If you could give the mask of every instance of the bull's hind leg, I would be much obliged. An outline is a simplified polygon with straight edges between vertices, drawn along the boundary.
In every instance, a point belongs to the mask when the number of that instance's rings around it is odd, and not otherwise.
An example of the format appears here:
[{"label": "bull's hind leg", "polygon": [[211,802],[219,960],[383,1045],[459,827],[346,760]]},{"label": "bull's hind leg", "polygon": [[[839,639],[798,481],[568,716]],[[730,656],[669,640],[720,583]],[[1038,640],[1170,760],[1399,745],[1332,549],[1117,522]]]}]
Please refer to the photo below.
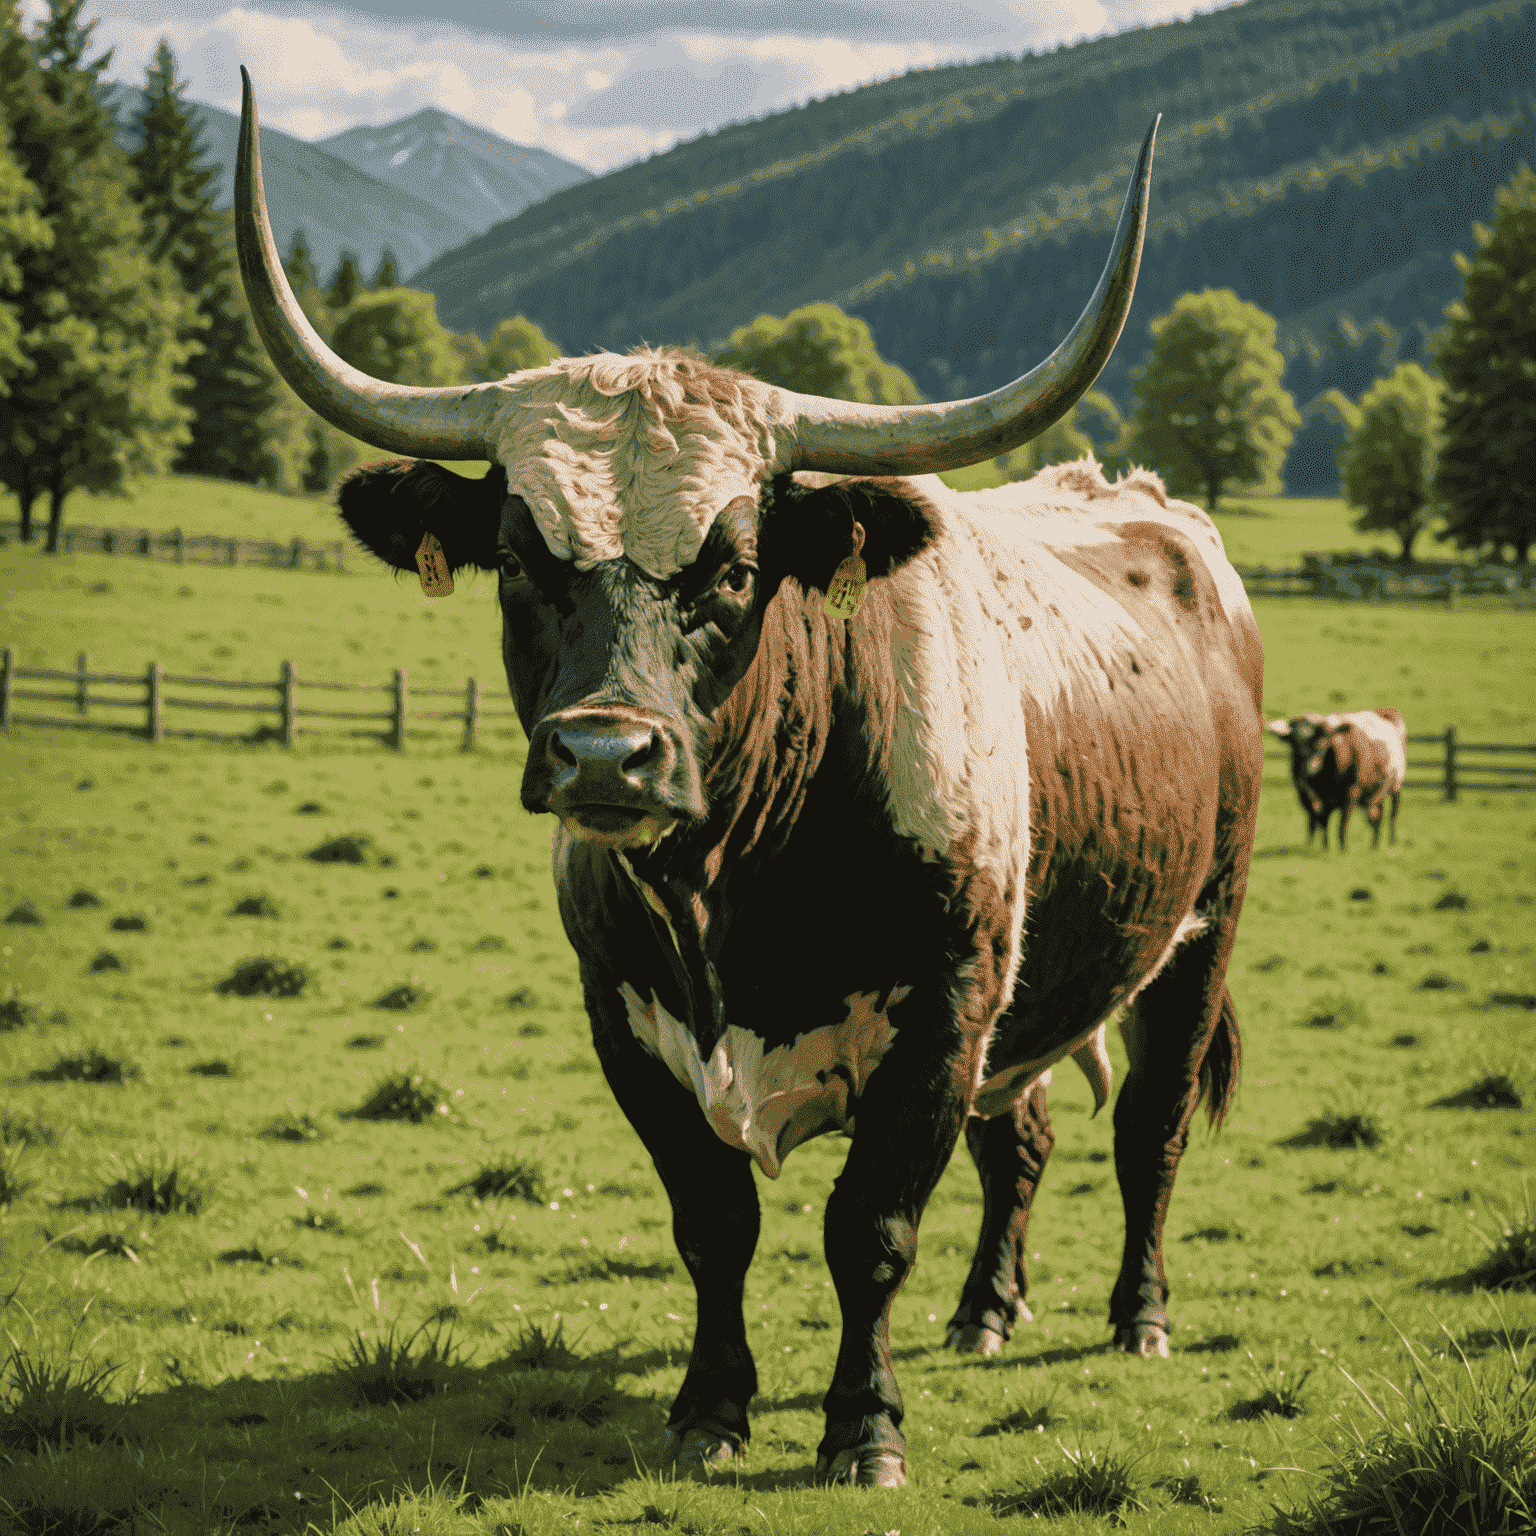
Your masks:
[{"label": "bull's hind leg", "polygon": [[967,1119],[964,1139],[983,1184],[983,1214],[977,1249],[955,1313],[948,1325],[946,1345],[962,1353],[995,1354],[1004,1346],[1019,1319],[1029,1320],[1025,1258],[1030,1207],[1054,1144],[1047,1103],[1048,1073],[1017,1102],[1012,1114],[988,1120]]},{"label": "bull's hind leg", "polygon": [[623,1018],[614,1019],[590,986],[586,993],[600,1061],[612,1091],[649,1152],[672,1205],[674,1239],[695,1286],[696,1328],[687,1374],[669,1415],[666,1434],[667,1453],[682,1467],[725,1464],[745,1450],[749,1437],[747,1407],[758,1386],[743,1319],[744,1281],[759,1237],[759,1206],[748,1154],[727,1147],[704,1118],[695,1100],[657,1059],[641,1049]]},{"label": "bull's hind leg", "polygon": [[1206,1095],[1213,1124],[1224,1115],[1235,1089],[1240,1056],[1238,1026],[1223,980],[1235,932],[1238,900],[1228,905],[1220,889],[1198,909],[1211,920],[1207,930],[1186,942],[1138,997],[1120,1025],[1129,1057],[1127,1076],[1114,1108],[1115,1158],[1126,1223],[1123,1263],[1109,1303],[1116,1348],[1133,1354],[1167,1356],[1170,1330],[1167,1309],[1169,1290],[1163,1262],[1162,1235],[1179,1163],[1187,1143],[1190,1123],[1200,1099]]}]

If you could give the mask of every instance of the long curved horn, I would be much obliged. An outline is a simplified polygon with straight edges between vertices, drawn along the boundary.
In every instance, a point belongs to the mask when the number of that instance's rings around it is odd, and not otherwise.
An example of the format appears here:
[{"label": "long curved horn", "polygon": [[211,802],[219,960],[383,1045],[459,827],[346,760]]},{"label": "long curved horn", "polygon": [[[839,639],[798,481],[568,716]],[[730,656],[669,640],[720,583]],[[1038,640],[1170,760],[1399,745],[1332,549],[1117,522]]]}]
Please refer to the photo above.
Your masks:
[{"label": "long curved horn", "polygon": [[1160,113],[1146,136],[1120,216],[1110,256],[1094,294],[1071,332],[1050,356],[1026,375],[990,394],[961,401],[909,406],[892,406],[836,401],[781,390],[784,406],[794,424],[793,468],[850,474],[915,474],[957,469],[1010,450],[1038,436],[1070,410],[1097,378],[1118,340],[1130,308],[1144,237],[1154,143]]},{"label": "long curved horn", "polygon": [[243,100],[234,197],[237,248],[241,277],[258,333],[275,366],[307,406],[346,433],[389,451],[427,458],[472,459],[494,457],[493,416],[498,397],[494,385],[424,388],[379,381],[346,363],[325,344],[301,310],[284,273],[268,215],[262,177],[256,108],[250,76],[242,65]]}]

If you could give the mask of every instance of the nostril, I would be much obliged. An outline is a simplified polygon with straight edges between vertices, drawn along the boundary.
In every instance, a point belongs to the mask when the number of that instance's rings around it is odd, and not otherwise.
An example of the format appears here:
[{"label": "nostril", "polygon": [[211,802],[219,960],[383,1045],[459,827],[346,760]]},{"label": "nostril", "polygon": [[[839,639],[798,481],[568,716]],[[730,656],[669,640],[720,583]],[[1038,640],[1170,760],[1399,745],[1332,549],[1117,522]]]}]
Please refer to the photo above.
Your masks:
[{"label": "nostril", "polygon": [[577,759],[574,753],[563,742],[558,731],[551,731],[547,751],[550,758],[564,766],[573,768],[577,766]]},{"label": "nostril", "polygon": [[652,730],[642,745],[623,761],[621,770],[627,773],[637,771],[644,768],[656,754],[660,744],[658,732]]}]

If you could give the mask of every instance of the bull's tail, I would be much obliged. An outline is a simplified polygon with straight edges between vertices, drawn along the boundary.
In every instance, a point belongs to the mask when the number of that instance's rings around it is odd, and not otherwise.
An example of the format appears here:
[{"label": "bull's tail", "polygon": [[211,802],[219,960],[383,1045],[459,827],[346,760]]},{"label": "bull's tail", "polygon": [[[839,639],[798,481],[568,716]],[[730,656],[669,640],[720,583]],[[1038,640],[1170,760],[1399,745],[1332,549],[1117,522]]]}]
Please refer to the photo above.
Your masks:
[{"label": "bull's tail", "polygon": [[1200,1099],[1206,1100],[1209,1122],[1213,1128],[1220,1128],[1232,1105],[1239,1082],[1241,1063],[1241,1042],[1239,1026],[1230,992],[1223,986],[1218,1019],[1199,1070]]}]

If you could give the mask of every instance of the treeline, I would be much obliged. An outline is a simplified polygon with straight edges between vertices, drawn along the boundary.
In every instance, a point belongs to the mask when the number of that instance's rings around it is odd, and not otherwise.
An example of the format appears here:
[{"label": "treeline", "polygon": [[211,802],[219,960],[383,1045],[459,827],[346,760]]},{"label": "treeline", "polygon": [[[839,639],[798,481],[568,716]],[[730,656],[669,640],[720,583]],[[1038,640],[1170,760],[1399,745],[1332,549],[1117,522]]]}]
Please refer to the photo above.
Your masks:
[{"label": "treeline", "polygon": [[[90,56],[94,22],[81,23],[84,0],[52,0],[48,17],[27,33],[16,0],[0,0],[0,484],[17,496],[23,540],[31,540],[38,509],[46,510],[48,550],[57,550],[65,502],[75,490],[112,494],[136,476],[171,471],[253,483],[284,491],[325,490],[342,471],[373,451],[312,414],[278,375],[256,335],[236,266],[233,213],[212,208],[217,172],[185,101],[173,51],[163,41],[147,71],[142,114],[131,153],[120,148],[103,75],[111,55]],[[537,327],[516,319],[490,336],[455,335],[438,323],[433,296],[401,286],[390,255],[366,285],[348,257],[324,291],[300,243],[288,263],[295,290],[317,327],[348,360],[379,377],[405,383],[442,384],[490,378],[547,361],[559,351]]]}]

